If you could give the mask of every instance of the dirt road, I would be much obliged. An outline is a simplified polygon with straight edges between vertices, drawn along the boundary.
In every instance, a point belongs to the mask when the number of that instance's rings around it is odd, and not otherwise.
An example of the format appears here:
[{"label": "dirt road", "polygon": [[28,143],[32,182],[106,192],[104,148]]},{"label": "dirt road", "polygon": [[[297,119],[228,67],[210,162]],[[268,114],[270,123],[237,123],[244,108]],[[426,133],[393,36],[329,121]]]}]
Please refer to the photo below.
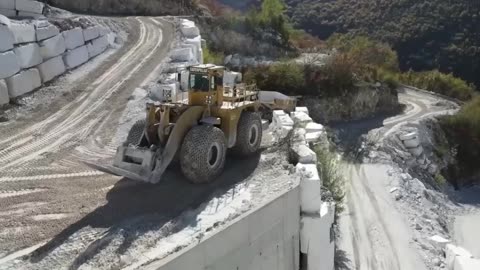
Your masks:
[{"label": "dirt road", "polygon": [[[338,247],[337,262],[341,269],[377,269],[392,270],[415,269],[421,270],[427,268],[420,255],[413,244],[412,231],[405,217],[396,207],[395,201],[389,191],[390,179],[387,166],[378,164],[350,164],[345,166],[347,182],[347,192],[345,210],[340,216],[339,221],[340,236]],[[411,120],[415,120],[433,114],[440,114],[449,112],[451,106],[439,103],[440,99],[432,95],[407,89],[403,89],[399,95],[400,102],[404,103],[407,107],[405,113],[388,119],[374,119],[374,125],[370,120],[365,123],[358,122],[351,126],[345,125],[343,132],[353,129],[359,130],[365,134],[371,128],[382,128],[382,133],[383,138],[395,130],[397,126]]]},{"label": "dirt road", "polygon": [[134,89],[142,84],[147,77],[167,54],[174,35],[174,28],[172,24],[160,18],[134,18],[114,19],[126,27],[129,36],[123,47],[119,49],[89,73],[76,76],[75,72],[65,77],[70,78],[60,86],[64,95],[56,98],[30,112],[28,117],[21,117],[15,121],[0,124],[0,258],[20,249],[35,245],[53,237],[70,224],[74,223],[90,212],[106,202],[105,196],[119,179],[90,169],[82,164],[80,158],[95,158],[108,155],[115,151],[116,144],[114,137],[120,116]]}]

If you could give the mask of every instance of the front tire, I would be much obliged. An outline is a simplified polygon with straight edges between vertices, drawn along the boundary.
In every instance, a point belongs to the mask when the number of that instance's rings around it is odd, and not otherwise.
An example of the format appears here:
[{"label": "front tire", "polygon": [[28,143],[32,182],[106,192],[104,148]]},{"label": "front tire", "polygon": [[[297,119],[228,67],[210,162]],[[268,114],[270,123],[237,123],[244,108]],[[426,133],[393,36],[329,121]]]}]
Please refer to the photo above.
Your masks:
[{"label": "front tire", "polygon": [[213,181],[223,172],[226,156],[226,141],[224,133],[217,127],[206,125],[194,126],[190,131],[189,131],[184,139],[181,149],[180,156],[180,163],[183,174],[193,183],[198,184],[208,183]]},{"label": "front tire", "polygon": [[237,138],[235,146],[232,150],[238,155],[243,156],[249,156],[255,153],[259,150],[261,144],[263,133],[261,118],[259,114],[254,112],[245,111],[242,114],[238,124],[237,131]]},{"label": "front tire", "polygon": [[126,142],[129,145],[139,146],[143,137],[146,126],[146,120],[138,120],[132,127],[129,132],[127,137]]}]

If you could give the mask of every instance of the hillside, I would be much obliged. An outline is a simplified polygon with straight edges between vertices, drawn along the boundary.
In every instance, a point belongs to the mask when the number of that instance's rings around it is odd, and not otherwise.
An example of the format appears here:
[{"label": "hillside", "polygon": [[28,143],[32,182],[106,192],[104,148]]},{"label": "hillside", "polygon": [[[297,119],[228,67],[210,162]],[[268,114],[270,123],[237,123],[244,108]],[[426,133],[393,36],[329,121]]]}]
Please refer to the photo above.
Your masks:
[{"label": "hillside", "polygon": [[114,15],[174,15],[191,14],[193,9],[194,5],[192,0],[80,0],[75,1],[67,0],[46,0],[47,3],[53,6],[68,10],[74,12],[87,14]]},{"label": "hillside", "polygon": [[[289,6],[288,13],[294,23],[299,27],[325,40],[335,32],[367,35],[375,39],[389,43],[398,52],[401,69],[425,70],[436,69],[448,73],[452,72],[457,76],[480,85],[480,34],[480,5],[477,1],[465,0],[454,1],[442,0],[398,0],[394,1],[376,0],[285,0]],[[222,0],[223,3],[243,8],[256,3],[256,0],[243,1],[243,5],[231,4],[237,1]]]}]

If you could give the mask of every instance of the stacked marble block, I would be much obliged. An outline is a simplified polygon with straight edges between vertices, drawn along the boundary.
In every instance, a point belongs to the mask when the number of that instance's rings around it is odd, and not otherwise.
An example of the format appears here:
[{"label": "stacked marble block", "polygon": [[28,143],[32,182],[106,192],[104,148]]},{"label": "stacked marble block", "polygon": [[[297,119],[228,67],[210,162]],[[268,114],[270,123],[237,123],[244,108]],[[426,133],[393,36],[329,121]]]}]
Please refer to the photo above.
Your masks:
[{"label": "stacked marble block", "polygon": [[30,92],[69,70],[79,66],[106,50],[109,45],[107,37],[108,29],[96,26],[83,29],[79,27],[62,32],[55,26],[46,20],[28,21],[13,21],[0,14],[0,105],[8,103],[11,98],[15,98]]},{"label": "stacked marble block", "polygon": [[332,228],[334,221],[334,204],[327,202],[322,202],[321,193],[321,188],[322,184],[317,167],[317,158],[316,154],[312,149],[319,140],[321,136],[325,134],[324,126],[313,122],[309,115],[308,109],[304,107],[297,107],[295,112],[293,112],[289,115],[282,111],[274,111],[272,122],[273,134],[278,139],[282,139],[291,134],[291,150],[297,163],[296,170],[301,178],[300,187],[301,213],[300,250],[306,259],[306,270],[333,270],[334,266],[334,241],[332,232]]},{"label": "stacked marble block", "polygon": [[7,17],[12,17],[33,18],[43,18],[43,12],[45,4],[38,1],[30,0],[0,0],[0,15],[3,15]]},{"label": "stacked marble block", "polygon": [[179,47],[171,51],[170,57],[172,61],[179,62],[185,62],[190,63],[187,65],[196,64],[203,64],[203,60],[202,39],[198,28],[192,20],[181,19],[180,26],[180,31],[182,35],[182,39]]}]

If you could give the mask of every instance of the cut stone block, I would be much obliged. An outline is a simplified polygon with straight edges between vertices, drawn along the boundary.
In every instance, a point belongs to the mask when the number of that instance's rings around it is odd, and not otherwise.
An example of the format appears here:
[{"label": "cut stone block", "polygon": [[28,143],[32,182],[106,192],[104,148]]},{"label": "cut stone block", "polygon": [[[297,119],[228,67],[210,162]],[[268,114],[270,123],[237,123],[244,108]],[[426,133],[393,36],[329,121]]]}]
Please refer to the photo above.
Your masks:
[{"label": "cut stone block", "polygon": [[296,170],[300,177],[300,191],[301,207],[301,211],[305,213],[317,214],[320,212],[321,200],[321,181],[318,172],[316,164],[304,164],[300,163],[296,165]]},{"label": "cut stone block", "polygon": [[47,24],[49,25],[41,27],[37,26],[36,29],[36,37],[37,41],[41,41],[55,36],[59,35],[59,29],[55,26],[51,24]]},{"label": "cut stone block", "polygon": [[61,55],[56,57],[48,60],[37,67],[39,71],[42,82],[45,83],[50,81],[56,77],[66,72],[66,68]]},{"label": "cut stone block", "polygon": [[92,27],[91,27],[84,29],[83,28],[83,33],[84,39],[85,41],[89,41],[99,37],[100,33],[99,28],[96,26]]},{"label": "cut stone block", "polygon": [[417,137],[409,140],[404,140],[403,143],[405,146],[405,147],[410,148],[415,148],[419,146],[420,144],[420,142],[418,138]]},{"label": "cut stone block", "polygon": [[308,115],[309,115],[309,111],[307,107],[296,107],[295,110],[295,112],[302,112],[307,114]]},{"label": "cut stone block", "polygon": [[70,51],[67,51],[63,56],[63,58],[65,65],[67,69],[71,69],[77,67],[81,65],[89,60],[89,56],[87,46],[82,46]]},{"label": "cut stone block", "polygon": [[20,65],[19,65],[17,57],[13,51],[6,51],[8,52],[0,53],[0,79],[3,79],[11,76],[15,74],[19,71],[20,71]]},{"label": "cut stone block", "polygon": [[299,163],[306,164],[316,164],[317,162],[317,154],[306,145],[304,144],[297,144],[292,147],[292,149],[296,159]]},{"label": "cut stone block", "polygon": [[309,143],[315,143],[319,141],[324,132],[322,131],[320,132],[311,132],[307,133],[305,137],[308,144]]},{"label": "cut stone block", "polygon": [[455,260],[454,267],[453,265],[453,270],[479,270],[480,268],[480,260],[478,259],[461,257],[457,257]]},{"label": "cut stone block", "polygon": [[10,23],[9,27],[14,36],[14,43],[17,44],[35,42],[36,40],[35,28],[33,24],[19,23],[12,23],[14,22]]},{"label": "cut stone block", "polygon": [[194,58],[193,53],[191,48],[178,48],[180,49],[175,49],[171,51],[170,58],[174,61],[179,61],[181,62],[186,61],[190,61],[194,60]]},{"label": "cut stone block", "polygon": [[308,270],[329,270],[334,269],[334,259],[335,245],[332,233],[331,233],[334,220],[334,204],[323,203],[321,207],[322,208],[320,216],[309,216],[311,215],[301,217],[300,241],[300,251],[307,255],[307,260]]},{"label": "cut stone block", "polygon": [[40,47],[40,53],[43,59],[46,60],[57,56],[65,52],[66,50],[65,41],[63,35],[59,34],[55,36],[46,40],[42,41],[39,43]]},{"label": "cut stone block", "polygon": [[287,115],[282,115],[284,116],[279,116],[278,119],[278,124],[281,126],[293,126],[294,124],[293,120]]},{"label": "cut stone block", "polygon": [[17,15],[17,11],[13,9],[6,9],[0,8],[0,15],[2,15],[8,17],[16,17]]},{"label": "cut stone block", "polygon": [[16,0],[15,7],[16,10],[21,11],[32,13],[41,14],[43,13],[44,5],[43,3],[37,1],[27,0]]},{"label": "cut stone block", "polygon": [[42,57],[40,53],[40,49],[38,45],[35,43],[31,43],[29,44],[20,46],[15,48],[14,51],[18,59],[21,68],[29,68],[37,65],[41,63],[42,63]]},{"label": "cut stone block", "polygon": [[307,132],[307,133],[318,132],[323,132],[324,130],[324,126],[320,124],[312,122],[306,125],[305,128]]},{"label": "cut stone block", "polygon": [[110,29],[108,28],[103,26],[99,26],[99,36],[103,36],[108,34],[109,32],[110,34]]},{"label": "cut stone block", "polygon": [[41,19],[45,19],[46,17],[44,15],[35,13],[22,11],[18,11],[17,16],[21,18],[26,18]]},{"label": "cut stone block", "polygon": [[443,250],[444,248],[445,250],[446,245],[450,243],[451,241],[444,238],[438,235],[435,235],[429,238],[429,239],[434,246]]},{"label": "cut stone block", "polygon": [[192,38],[196,37],[200,35],[200,32],[198,28],[196,27],[194,22],[189,20],[183,19],[181,24],[180,29],[183,35],[188,38]]},{"label": "cut stone block", "polygon": [[83,46],[85,42],[84,39],[83,35],[83,31],[81,28],[77,27],[77,28],[62,32],[62,34],[65,40],[65,45],[68,50],[72,50],[78,47]]},{"label": "cut stone block", "polygon": [[0,9],[7,9],[14,10],[15,8],[15,0],[1,0],[0,3]]},{"label": "cut stone block", "polygon": [[8,104],[9,102],[9,97],[7,85],[5,80],[1,79],[3,80],[0,80],[0,106],[3,105]]},{"label": "cut stone block", "polygon": [[305,126],[309,123],[313,121],[309,116],[307,113],[303,112],[293,112],[292,111],[291,116],[295,124],[299,124],[300,125]]},{"label": "cut stone block", "polygon": [[403,134],[399,136],[400,140],[404,141],[405,140],[411,140],[417,138],[417,136],[418,136],[416,132],[410,132],[412,133]]},{"label": "cut stone block", "polygon": [[41,86],[41,81],[38,69],[33,68],[28,70],[23,71],[11,77],[6,79],[7,84],[10,98],[14,98],[27,93]]},{"label": "cut stone block", "polygon": [[13,49],[14,39],[14,37],[8,26],[0,24],[0,52],[4,52]]},{"label": "cut stone block", "polygon": [[108,41],[106,36],[102,36],[98,38],[91,41],[92,42],[87,43],[87,48],[89,56],[89,58],[95,57],[105,51],[109,45]]},{"label": "cut stone block", "polygon": [[409,148],[408,151],[413,155],[416,157],[418,157],[423,154],[423,147],[421,146],[419,146],[415,148]]},{"label": "cut stone block", "polygon": [[446,269],[455,269],[454,266],[455,262],[457,259],[457,257],[469,258],[473,258],[472,254],[470,252],[463,248],[452,244],[447,244],[445,249],[446,259],[445,261],[446,265]]}]

